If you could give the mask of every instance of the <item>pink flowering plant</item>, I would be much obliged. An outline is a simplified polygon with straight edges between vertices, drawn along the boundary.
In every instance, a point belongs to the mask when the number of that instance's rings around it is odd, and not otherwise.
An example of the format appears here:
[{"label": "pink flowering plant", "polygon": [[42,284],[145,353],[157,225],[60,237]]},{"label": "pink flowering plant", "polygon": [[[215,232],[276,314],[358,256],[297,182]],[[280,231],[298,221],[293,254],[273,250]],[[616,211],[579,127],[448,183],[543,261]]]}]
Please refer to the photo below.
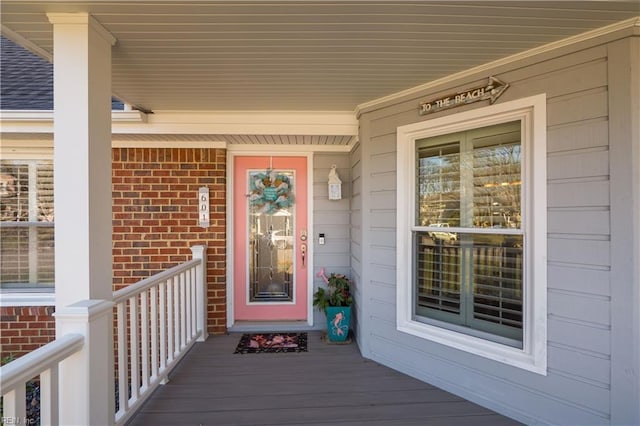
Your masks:
[{"label": "pink flowering plant", "polygon": [[326,276],[324,268],[321,268],[317,275],[318,277],[322,278],[328,288],[320,287],[314,294],[313,301],[313,305],[323,313],[328,306],[351,306],[354,301],[350,292],[350,281],[345,275],[341,274],[331,273],[329,277]]}]

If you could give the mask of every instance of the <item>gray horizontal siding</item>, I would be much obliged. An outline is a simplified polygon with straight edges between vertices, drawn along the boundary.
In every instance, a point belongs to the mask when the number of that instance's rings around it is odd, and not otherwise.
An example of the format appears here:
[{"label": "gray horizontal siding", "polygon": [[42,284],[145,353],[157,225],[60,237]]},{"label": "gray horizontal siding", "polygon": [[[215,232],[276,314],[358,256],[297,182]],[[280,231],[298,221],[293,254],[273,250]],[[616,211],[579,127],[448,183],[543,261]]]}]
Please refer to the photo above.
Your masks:
[{"label": "gray horizontal siding", "polygon": [[361,301],[368,322],[366,339],[361,347],[367,356],[470,398],[526,422],[589,424],[608,424],[610,419],[611,351],[610,226],[608,92],[606,46],[598,46],[535,63],[529,60],[526,66],[497,69],[492,73],[512,85],[499,101],[503,102],[540,93],[547,94],[548,154],[547,160],[548,190],[548,376],[542,376],[476,357],[401,333],[395,329],[396,197],[396,130],[399,126],[480,107],[469,105],[423,117],[417,115],[418,102],[486,82],[486,77],[468,80],[384,108],[368,110],[361,118],[361,157],[365,192],[362,197],[363,233],[357,244],[363,244],[362,278],[366,293]]},{"label": "gray horizontal siding", "polygon": [[[314,207],[313,216],[313,235],[309,235],[308,244],[313,244],[314,264],[314,292],[323,281],[315,274],[321,267],[325,268],[327,275],[333,272],[350,275],[350,254],[351,250],[350,223],[350,166],[348,153],[316,153],[313,158],[313,203]],[[342,200],[328,200],[328,175],[332,165],[336,165],[336,169],[342,181]],[[325,314],[314,310],[314,328],[326,328]],[[325,235],[325,244],[320,246],[318,237],[321,232]]]}]

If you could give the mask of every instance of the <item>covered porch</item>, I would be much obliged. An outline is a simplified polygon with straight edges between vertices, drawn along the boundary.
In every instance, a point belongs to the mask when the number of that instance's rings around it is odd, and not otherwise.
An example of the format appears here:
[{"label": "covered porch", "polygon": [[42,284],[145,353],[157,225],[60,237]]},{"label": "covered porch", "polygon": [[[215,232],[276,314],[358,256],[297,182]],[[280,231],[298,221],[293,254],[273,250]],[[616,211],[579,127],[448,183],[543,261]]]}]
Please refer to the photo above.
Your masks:
[{"label": "covered porch", "polygon": [[263,354],[233,354],[241,335],[237,333],[210,336],[206,342],[196,344],[171,374],[169,382],[157,390],[130,421],[128,425],[173,425],[177,424],[222,425],[284,425],[288,424],[411,425],[437,424],[442,425],[514,425],[519,423],[447,392],[362,357],[355,342],[348,345],[328,344],[321,340],[321,332],[308,332],[308,352]]},{"label": "covered porch", "polygon": [[[204,291],[206,284],[202,260],[206,255],[206,247],[192,247],[194,259],[113,293],[113,303],[80,302],[58,312],[59,319],[68,330],[54,341],[1,368],[4,418],[6,424],[81,424],[87,417],[91,424],[148,425],[197,424],[201,425],[370,424],[421,425],[426,424],[455,425],[514,425],[519,423],[484,407],[362,356],[358,344],[350,339],[342,343],[329,343],[321,330],[307,330],[305,350],[285,353],[236,353],[242,333],[208,335],[205,330]],[[99,333],[108,333],[112,309],[116,320],[114,339],[116,351],[114,358],[109,349],[110,340]],[[83,393],[87,399],[84,409],[76,402]],[[35,384],[38,389],[36,394],[24,392]],[[108,368],[99,371],[95,358],[103,358],[99,365]],[[99,375],[87,383],[85,375]],[[87,395],[85,386],[91,386]]]},{"label": "covered porch", "polygon": [[[24,384],[39,374],[43,399],[43,424],[287,424],[373,424],[511,424],[485,406],[527,423],[635,424],[639,418],[638,294],[637,232],[638,226],[638,107],[639,25],[637,4],[623,2],[479,2],[475,3],[283,2],[193,1],[188,8],[181,2],[29,2],[5,0],[2,7],[2,34],[54,63],[55,109],[45,112],[3,113],[3,137],[12,132],[9,149],[50,157],[55,175],[55,291],[48,293],[49,306],[55,305],[55,341],[2,368],[3,415],[12,422],[26,421]],[[447,134],[450,121],[471,122],[480,129],[496,115],[502,125],[515,110],[527,112],[519,121],[522,140],[537,149],[535,173],[525,182],[543,202],[531,217],[541,221],[538,251],[528,250],[542,267],[535,270],[539,283],[529,280],[519,347],[503,345],[493,332],[460,333],[458,322],[412,321],[412,301],[410,228],[402,213],[413,210],[415,182],[402,169],[416,140],[398,137],[399,128],[440,124],[434,137]],[[251,238],[233,243],[235,225],[248,217],[233,202],[249,196],[247,186],[239,188],[238,157],[261,157],[260,174],[270,170],[273,156],[302,158],[299,175],[309,177],[294,193],[306,224],[283,236],[299,243],[293,251],[305,287],[294,299],[306,310],[294,318],[274,315],[276,320],[300,322],[311,337],[308,354],[233,355],[233,349],[243,320],[234,301],[253,302],[231,285],[235,280],[244,289],[245,262],[237,262]],[[347,273],[353,281],[355,342],[347,346],[327,346],[317,340],[322,318],[315,317],[311,301],[320,266]],[[512,87],[492,109],[496,96],[453,105],[456,95],[490,92],[496,75]],[[326,172],[336,163],[345,182],[341,201],[328,198]],[[132,282],[183,261],[189,244],[203,247],[183,269]],[[200,185],[210,190],[207,221],[199,218]],[[423,115],[427,100],[452,107]],[[126,103],[125,112],[111,113],[112,95]],[[540,361],[533,370],[520,361],[533,353]],[[117,283],[119,265],[131,275]],[[270,224],[260,236],[277,237]]]}]

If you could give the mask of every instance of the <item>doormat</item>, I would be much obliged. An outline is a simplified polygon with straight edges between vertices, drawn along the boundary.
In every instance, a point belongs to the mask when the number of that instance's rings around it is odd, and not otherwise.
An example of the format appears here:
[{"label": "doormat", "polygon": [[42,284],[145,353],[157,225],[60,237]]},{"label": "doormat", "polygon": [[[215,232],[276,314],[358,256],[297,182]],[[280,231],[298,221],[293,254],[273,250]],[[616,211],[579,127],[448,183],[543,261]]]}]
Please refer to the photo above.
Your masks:
[{"label": "doormat", "polygon": [[234,354],[256,353],[279,353],[302,352],[307,352],[307,332],[300,333],[252,333],[243,334],[235,350]]}]

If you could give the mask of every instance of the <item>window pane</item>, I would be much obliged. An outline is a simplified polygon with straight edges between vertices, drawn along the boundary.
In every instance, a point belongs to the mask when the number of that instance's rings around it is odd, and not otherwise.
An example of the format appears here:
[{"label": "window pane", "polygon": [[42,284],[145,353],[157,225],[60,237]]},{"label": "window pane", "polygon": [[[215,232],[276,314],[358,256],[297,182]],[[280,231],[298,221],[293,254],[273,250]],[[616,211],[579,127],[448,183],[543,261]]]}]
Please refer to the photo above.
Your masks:
[{"label": "window pane", "polygon": [[476,235],[470,236],[471,266],[471,280],[473,287],[473,328],[487,331],[522,342],[523,273],[523,238],[519,235]]},{"label": "window pane", "polygon": [[3,160],[0,164],[0,221],[29,221],[29,168],[27,164],[15,164]]},{"label": "window pane", "polygon": [[52,161],[4,160],[0,162],[0,253],[2,257],[0,273],[0,284],[4,287],[31,287],[52,286],[54,279],[54,241],[53,166]]},{"label": "window pane", "polygon": [[500,127],[489,136],[479,137],[473,140],[473,227],[492,228],[521,228],[521,159],[520,132]]},{"label": "window pane", "polygon": [[460,226],[460,148],[458,143],[423,147],[418,149],[417,192],[417,210],[416,215],[419,226],[440,226],[437,224],[445,224],[445,226]]},{"label": "window pane", "polygon": [[[454,313],[458,316],[461,312],[461,294],[460,247],[447,244],[432,233],[419,232],[416,236],[416,256],[417,266],[416,270],[417,296],[416,314],[425,313],[424,307],[434,311]],[[441,318],[433,312],[429,315]]]},{"label": "window pane", "polygon": [[54,227],[37,227],[38,239],[38,244],[36,256],[37,258],[37,281],[39,284],[52,286],[54,281]]},{"label": "window pane", "polygon": [[0,283],[16,283],[29,281],[29,227],[11,228],[3,226],[0,230],[1,234],[0,245],[0,253],[1,257],[0,266]]},{"label": "window pane", "polygon": [[40,162],[37,167],[37,203],[38,221],[53,222],[54,220],[54,209],[53,186],[53,164],[50,162]]},{"label": "window pane", "polygon": [[54,229],[52,225],[25,225],[13,227],[5,224],[0,229],[0,286],[5,287],[52,287],[54,280]]},{"label": "window pane", "polygon": [[[268,209],[269,205],[249,203],[248,213],[249,227],[248,243],[249,251],[249,272],[250,302],[288,302],[293,301],[295,277],[294,272],[294,246],[293,235],[295,220],[295,209],[291,206],[272,211]],[[288,179],[290,183],[294,181],[293,171],[278,171],[277,179]],[[248,182],[260,181],[264,176],[263,172],[250,172]],[[275,201],[277,196],[275,192],[263,195],[269,201]]]},{"label": "window pane", "polygon": [[467,233],[417,232],[415,236],[416,258],[416,292],[415,311],[416,315],[462,326],[460,331],[476,335],[473,330],[503,337],[508,340],[507,344],[518,346],[522,340],[523,284],[523,237],[518,235],[478,234]]},{"label": "window pane", "polygon": [[416,192],[416,226],[484,228],[512,228],[519,229],[521,224],[521,154],[520,121],[505,123],[453,134],[420,140],[416,142],[417,173]]}]

